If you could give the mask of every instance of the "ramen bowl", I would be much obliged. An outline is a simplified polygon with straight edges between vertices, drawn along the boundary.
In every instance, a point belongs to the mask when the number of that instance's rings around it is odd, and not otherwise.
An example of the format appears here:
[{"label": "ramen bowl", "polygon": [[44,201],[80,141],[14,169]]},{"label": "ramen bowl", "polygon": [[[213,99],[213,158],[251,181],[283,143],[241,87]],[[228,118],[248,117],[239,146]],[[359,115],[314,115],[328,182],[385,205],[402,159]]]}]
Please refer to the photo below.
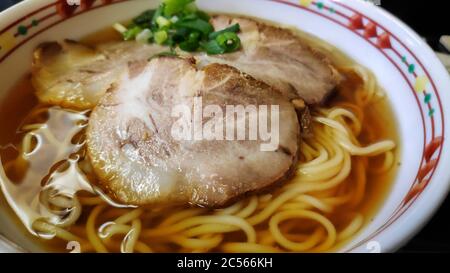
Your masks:
[{"label": "ramen bowl", "polygon": [[[450,186],[450,143],[446,140],[450,132],[450,81],[448,73],[433,52],[414,31],[391,15],[366,1],[352,0],[291,0],[243,0],[239,1],[221,0],[198,0],[198,6],[205,11],[235,14],[259,18],[297,29],[332,44],[361,65],[371,70],[384,90],[393,111],[399,137],[399,166],[391,188],[377,212],[361,231],[337,251],[344,252],[394,252],[408,242],[429,220],[446,197]],[[4,100],[8,91],[29,71],[33,50],[41,43],[52,40],[72,39],[76,40],[106,28],[116,22],[126,21],[146,9],[158,6],[158,1],[140,0],[81,1],[81,6],[75,5],[76,1],[28,0],[0,13],[0,100]],[[20,222],[6,219],[15,218],[3,198],[0,207],[1,223],[0,251],[40,251],[30,243],[30,237],[18,226]]]}]

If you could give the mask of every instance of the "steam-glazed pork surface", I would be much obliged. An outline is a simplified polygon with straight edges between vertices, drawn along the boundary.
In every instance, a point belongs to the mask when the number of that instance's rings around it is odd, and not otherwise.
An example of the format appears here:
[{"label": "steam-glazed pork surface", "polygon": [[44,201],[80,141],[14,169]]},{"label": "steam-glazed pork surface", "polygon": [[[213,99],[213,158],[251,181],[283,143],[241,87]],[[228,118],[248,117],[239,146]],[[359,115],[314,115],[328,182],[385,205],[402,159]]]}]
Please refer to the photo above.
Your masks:
[{"label": "steam-glazed pork surface", "polygon": [[141,44],[134,42],[114,42],[106,43],[94,48],[72,41],[67,40],[59,43],[55,42],[46,43],[37,48],[34,53],[32,71],[32,83],[36,90],[36,94],[41,102],[66,107],[78,109],[90,109],[94,107],[98,101],[118,80],[125,71],[128,63],[139,60],[146,60],[151,56],[165,50],[165,48],[154,44]]},{"label": "steam-glazed pork surface", "polygon": [[[267,85],[227,65],[213,64],[199,69],[189,60],[172,57],[158,57],[149,62],[131,65],[127,76],[122,80],[121,84],[106,94],[92,112],[87,133],[88,154],[103,189],[116,200],[122,203],[137,205],[150,204],[154,205],[179,204],[187,203],[211,207],[220,207],[246,193],[261,190],[281,180],[290,173],[298,153],[299,125],[295,109],[289,100]],[[173,125],[181,119],[173,115],[173,109],[179,107],[192,110],[195,106],[195,100],[201,98],[206,113],[207,106],[217,106],[225,113],[227,105],[257,106],[268,105],[270,110],[272,105],[279,105],[279,145],[272,151],[261,151],[261,144],[269,142],[258,137],[258,141],[244,140],[208,140],[204,139],[193,141],[174,137]],[[208,121],[222,121],[227,130],[226,115],[205,115],[202,123],[206,129]],[[237,118],[236,124],[245,121],[246,127],[256,114],[252,113]],[[276,116],[269,114],[270,128],[275,130]],[[185,122],[193,120],[188,117]]]}]

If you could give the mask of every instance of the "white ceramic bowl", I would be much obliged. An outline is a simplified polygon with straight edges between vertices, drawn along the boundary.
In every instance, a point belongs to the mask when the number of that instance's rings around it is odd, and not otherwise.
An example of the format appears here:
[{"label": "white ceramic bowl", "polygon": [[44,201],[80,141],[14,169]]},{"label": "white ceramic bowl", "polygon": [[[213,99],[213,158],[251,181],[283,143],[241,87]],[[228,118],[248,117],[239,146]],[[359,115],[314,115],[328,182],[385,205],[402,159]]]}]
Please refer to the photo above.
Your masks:
[{"label": "white ceramic bowl", "polygon": [[[402,246],[425,225],[447,195],[450,183],[450,142],[446,140],[450,133],[450,81],[447,72],[429,47],[411,29],[389,14],[369,3],[359,0],[209,0],[198,0],[199,7],[207,11],[231,13],[258,17],[294,27],[318,37],[336,46],[355,60],[373,71],[382,87],[386,90],[397,120],[401,143],[401,166],[390,194],[372,222],[355,238],[343,248],[342,252],[392,252]],[[158,5],[158,0],[111,0],[81,1],[84,5],[75,9],[67,4],[66,0],[28,0],[0,14],[0,99],[30,68],[30,62],[33,49],[42,42],[67,38],[76,39],[109,26],[114,22],[127,20],[144,10]],[[0,251],[7,251],[7,246],[0,243]],[[17,242],[25,244],[26,238],[16,238]],[[365,31],[376,27],[376,33]],[[10,225],[11,233],[15,227]]]}]

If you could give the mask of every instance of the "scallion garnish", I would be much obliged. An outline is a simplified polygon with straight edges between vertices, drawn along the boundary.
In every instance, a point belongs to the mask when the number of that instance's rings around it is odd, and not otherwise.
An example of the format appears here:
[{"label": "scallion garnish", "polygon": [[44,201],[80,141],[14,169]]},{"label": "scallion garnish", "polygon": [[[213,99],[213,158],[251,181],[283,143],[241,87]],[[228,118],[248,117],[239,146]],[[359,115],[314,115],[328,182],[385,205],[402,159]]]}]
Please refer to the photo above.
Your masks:
[{"label": "scallion garnish", "polygon": [[222,30],[213,32],[209,34],[209,38],[210,40],[215,39],[220,35],[227,32],[231,32],[236,33],[240,31],[240,26],[239,24],[235,24],[231,26]]},{"label": "scallion garnish", "polygon": [[195,1],[196,0],[164,0],[163,3],[165,4],[164,11],[164,15],[167,16],[172,16],[185,10],[187,6]]},{"label": "scallion garnish", "polygon": [[154,39],[157,44],[163,44],[168,39],[168,35],[167,31],[161,30],[154,33]]},{"label": "scallion garnish", "polygon": [[240,47],[240,40],[236,33],[232,32],[224,32],[216,37],[216,39],[215,39],[222,48],[224,48],[226,53],[233,52],[239,49]]},{"label": "scallion garnish", "polygon": [[187,40],[180,43],[179,46],[183,51],[192,52],[196,51],[199,47],[200,43],[199,44],[200,39],[200,35],[201,36],[199,32],[193,32],[191,33],[190,33]]},{"label": "scallion garnish", "polygon": [[221,54],[234,52],[240,49],[241,43],[237,34],[240,30],[239,23],[222,30],[215,31],[209,20],[210,16],[204,12],[197,9],[195,4],[195,0],[164,0],[157,9],[145,11],[135,18],[130,25],[126,27],[120,24],[115,24],[114,28],[122,34],[124,40],[135,40],[141,43],[155,43],[172,47],[177,47],[186,52],[204,51],[209,54]]},{"label": "scallion garnish", "polygon": [[127,28],[121,24],[119,23],[115,23],[113,26],[113,28],[117,31],[122,34],[127,31]]},{"label": "scallion garnish", "polygon": [[205,50],[208,55],[214,55],[221,54],[225,53],[225,48],[224,48],[221,46],[219,44],[216,40],[212,40],[202,44],[202,48]]},{"label": "scallion garnish", "polygon": [[129,40],[135,39],[135,38],[142,30],[142,28],[138,26],[132,26],[134,27],[130,28],[126,31],[122,33],[124,40],[128,41]]},{"label": "scallion garnish", "polygon": [[181,27],[190,29],[193,31],[198,31],[202,33],[206,36],[208,36],[211,32],[215,31],[210,23],[198,18],[197,19],[191,20],[180,20],[176,23],[175,24],[176,27]]},{"label": "scallion garnish", "polygon": [[140,43],[148,43],[151,38],[153,37],[153,33],[149,30],[151,29],[145,29],[139,33],[136,37],[136,41]]},{"label": "scallion garnish", "polygon": [[133,22],[135,25],[146,26],[150,27],[149,22],[151,22],[155,13],[155,10],[147,10],[137,17],[133,19]]},{"label": "scallion garnish", "polygon": [[159,28],[162,28],[167,27],[171,25],[171,21],[162,16],[159,16],[156,20],[157,25],[158,23]]}]

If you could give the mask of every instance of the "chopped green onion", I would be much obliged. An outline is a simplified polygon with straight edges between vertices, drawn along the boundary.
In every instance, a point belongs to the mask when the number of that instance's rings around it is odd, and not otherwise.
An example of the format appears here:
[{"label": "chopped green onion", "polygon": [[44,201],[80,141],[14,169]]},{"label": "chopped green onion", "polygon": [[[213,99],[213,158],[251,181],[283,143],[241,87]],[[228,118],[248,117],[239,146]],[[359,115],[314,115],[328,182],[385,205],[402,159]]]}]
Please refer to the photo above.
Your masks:
[{"label": "chopped green onion", "polygon": [[154,39],[157,44],[162,44],[167,41],[168,37],[168,33],[166,31],[162,30],[163,31],[158,31],[155,33],[154,34]]},{"label": "chopped green onion", "polygon": [[135,38],[142,30],[142,28],[138,26],[134,26],[123,33],[124,40],[128,41],[129,40],[135,39]]},{"label": "chopped green onion", "polygon": [[199,41],[200,37],[200,33],[196,32],[192,32],[194,33],[189,34],[188,40],[180,43],[179,45],[180,49],[181,49],[185,51],[190,52],[196,51],[199,47],[200,45]]},{"label": "chopped green onion", "polygon": [[182,17],[183,21],[187,21],[192,20],[199,19],[198,15],[195,13],[191,13],[193,14],[189,14]]},{"label": "chopped green onion", "polygon": [[159,16],[156,20],[157,25],[158,23],[159,28],[162,28],[167,27],[171,25],[171,21],[162,16]]},{"label": "chopped green onion", "polygon": [[201,19],[196,19],[194,20],[182,20],[178,21],[175,25],[177,27],[183,27],[201,32],[202,33],[206,36],[214,30],[211,24],[208,22]]},{"label": "chopped green onion", "polygon": [[184,41],[186,42],[181,42],[179,45],[180,49],[187,52],[192,52],[196,51],[199,47],[199,42],[194,42]]},{"label": "chopped green onion", "polygon": [[210,41],[202,44],[203,49],[205,50],[208,55],[214,55],[221,54],[225,53],[225,49],[219,45],[219,44],[216,40],[212,40]]},{"label": "chopped green onion", "polygon": [[209,22],[211,18],[207,13],[199,10],[199,11],[196,12],[196,16],[201,19],[205,21],[208,21]]},{"label": "chopped green onion", "polygon": [[136,37],[136,41],[140,43],[148,43],[150,38],[154,37],[153,36],[153,34],[150,29],[145,29],[139,33]]},{"label": "chopped green onion", "polygon": [[237,51],[241,46],[241,41],[237,34],[240,30],[239,23],[219,31],[214,31],[214,28],[209,21],[211,16],[195,7],[195,0],[164,0],[156,10],[149,10],[145,11],[135,18],[131,24],[127,27],[117,23],[113,27],[122,34],[124,40],[129,40],[134,39],[140,43],[155,43],[171,47],[172,49],[178,46],[181,50],[191,52],[199,50],[203,50],[210,54],[222,54]]},{"label": "chopped green onion", "polygon": [[179,28],[172,32],[172,38],[175,43],[179,43],[185,41],[187,36],[189,35],[189,29],[185,28]]},{"label": "chopped green onion", "polygon": [[222,48],[224,48],[226,53],[233,52],[239,49],[241,45],[240,40],[236,33],[232,32],[225,32],[216,37],[216,39],[215,39]]},{"label": "chopped green onion", "polygon": [[113,26],[113,28],[117,31],[122,34],[127,31],[127,28],[121,24],[119,23],[115,23]]},{"label": "chopped green onion", "polygon": [[151,22],[151,26],[155,28],[157,27],[157,18],[158,18],[163,15],[165,5],[163,4],[165,3],[162,4],[156,9],[152,19]]},{"label": "chopped green onion", "polygon": [[195,1],[193,1],[193,2],[186,5],[184,9],[184,12],[189,14],[190,13],[194,13],[198,11],[197,4],[196,6]]},{"label": "chopped green onion", "polygon": [[200,33],[197,32],[193,32],[189,34],[188,40],[191,41],[198,41],[200,37]]},{"label": "chopped green onion", "polygon": [[178,13],[183,11],[186,7],[188,5],[195,1],[196,0],[164,0],[163,3],[165,4],[164,11],[164,15],[167,16],[171,16]]},{"label": "chopped green onion", "polygon": [[231,32],[236,33],[240,31],[240,26],[239,24],[235,24],[231,26],[222,30],[213,32],[210,34],[209,35],[209,39],[215,39],[220,35],[227,32]]},{"label": "chopped green onion", "polygon": [[143,26],[144,25],[149,25],[151,22],[156,11],[154,10],[148,10],[144,12],[137,17],[133,19],[133,23],[134,23],[137,25]]}]

